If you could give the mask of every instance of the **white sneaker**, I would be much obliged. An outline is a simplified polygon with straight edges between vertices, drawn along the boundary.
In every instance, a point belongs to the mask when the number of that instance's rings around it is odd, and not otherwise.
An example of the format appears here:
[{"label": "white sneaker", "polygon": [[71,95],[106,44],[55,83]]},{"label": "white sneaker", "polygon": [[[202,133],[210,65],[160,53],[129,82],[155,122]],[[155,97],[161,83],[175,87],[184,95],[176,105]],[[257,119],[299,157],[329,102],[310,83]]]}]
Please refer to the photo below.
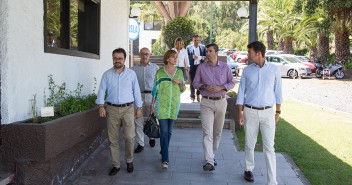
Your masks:
[{"label": "white sneaker", "polygon": [[163,162],[161,166],[162,168],[163,169],[167,169],[168,167],[168,162]]}]

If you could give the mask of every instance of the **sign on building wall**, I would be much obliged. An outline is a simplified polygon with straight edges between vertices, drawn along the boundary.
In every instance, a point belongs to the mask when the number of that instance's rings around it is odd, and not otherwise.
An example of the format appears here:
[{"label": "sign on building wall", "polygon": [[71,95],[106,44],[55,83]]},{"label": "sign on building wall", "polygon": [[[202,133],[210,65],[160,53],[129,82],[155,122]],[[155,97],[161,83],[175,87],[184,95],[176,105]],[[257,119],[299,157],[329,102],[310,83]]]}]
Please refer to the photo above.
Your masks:
[{"label": "sign on building wall", "polygon": [[130,18],[129,21],[129,40],[136,40],[138,38],[139,34],[140,26],[139,28],[139,24],[137,20],[138,19],[132,18]]}]

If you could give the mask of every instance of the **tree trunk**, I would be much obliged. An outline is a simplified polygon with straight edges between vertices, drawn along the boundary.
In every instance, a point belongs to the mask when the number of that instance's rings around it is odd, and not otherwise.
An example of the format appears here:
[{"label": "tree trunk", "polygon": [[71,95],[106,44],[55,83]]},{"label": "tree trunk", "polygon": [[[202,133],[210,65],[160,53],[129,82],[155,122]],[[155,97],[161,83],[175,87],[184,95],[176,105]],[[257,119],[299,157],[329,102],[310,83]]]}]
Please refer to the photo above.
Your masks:
[{"label": "tree trunk", "polygon": [[319,37],[318,38],[318,56],[323,63],[326,63],[328,61],[329,57],[329,39],[328,35],[327,35],[324,33],[320,33]]},{"label": "tree trunk", "polygon": [[166,22],[177,17],[185,17],[191,5],[191,1],[184,2],[180,2],[168,1],[168,3],[167,5],[160,1],[153,1],[154,4],[157,9],[161,14],[164,17],[165,21]]},{"label": "tree trunk", "polygon": [[291,37],[285,37],[284,44],[284,53],[291,54],[295,53],[294,52],[292,42],[293,42],[293,38]]},{"label": "tree trunk", "polygon": [[163,17],[164,17],[165,21],[166,22],[170,20],[171,20],[171,18],[167,10],[166,9],[166,8],[163,3],[164,2],[155,1],[153,2],[158,11],[160,12]]},{"label": "tree trunk", "polygon": [[343,63],[341,64],[346,64],[348,61],[350,53],[349,42],[349,35],[347,29],[344,30],[336,31],[335,34],[335,43],[336,49],[335,51],[336,57],[335,61],[339,61]]},{"label": "tree trunk", "polygon": [[283,51],[284,49],[284,42],[281,38],[278,43],[278,46],[277,50],[279,51]]},{"label": "tree trunk", "polygon": [[271,30],[267,32],[267,49],[269,50],[273,50],[274,46],[274,35],[273,30]]},{"label": "tree trunk", "polygon": [[179,14],[180,18],[181,17],[187,16],[186,15],[191,5],[191,1],[187,1],[185,2],[181,2]]},{"label": "tree trunk", "polygon": [[177,6],[177,2],[175,2],[176,4],[176,6],[175,6],[174,2],[170,1],[168,1],[167,7],[168,5],[169,14],[172,20],[173,19],[176,17],[177,13],[177,11],[175,7],[178,7]]}]

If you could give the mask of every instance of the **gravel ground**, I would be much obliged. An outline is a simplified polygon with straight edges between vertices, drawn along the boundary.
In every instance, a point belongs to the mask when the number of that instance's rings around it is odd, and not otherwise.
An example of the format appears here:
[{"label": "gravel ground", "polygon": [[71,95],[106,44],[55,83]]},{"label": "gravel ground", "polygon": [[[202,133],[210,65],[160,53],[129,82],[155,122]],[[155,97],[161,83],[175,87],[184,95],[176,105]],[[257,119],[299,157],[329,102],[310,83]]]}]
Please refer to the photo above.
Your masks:
[{"label": "gravel ground", "polygon": [[352,115],[352,81],[345,80],[327,79],[319,79],[315,78],[303,79],[296,79],[282,78],[283,86],[283,95],[284,99],[292,99],[320,106],[347,113]]}]

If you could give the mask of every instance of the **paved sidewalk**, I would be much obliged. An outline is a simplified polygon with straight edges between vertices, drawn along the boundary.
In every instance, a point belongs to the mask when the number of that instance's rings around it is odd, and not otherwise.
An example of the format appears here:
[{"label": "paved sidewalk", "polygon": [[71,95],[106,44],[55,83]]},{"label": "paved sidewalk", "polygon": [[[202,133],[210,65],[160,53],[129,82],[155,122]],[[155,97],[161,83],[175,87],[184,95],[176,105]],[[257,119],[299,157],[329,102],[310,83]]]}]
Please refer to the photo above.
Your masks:
[{"label": "paved sidewalk", "polygon": [[[243,179],[244,165],[244,151],[238,151],[236,147],[237,143],[236,139],[231,130],[224,129],[221,140],[219,150],[215,153],[215,157],[218,164],[215,171],[209,172],[203,171],[202,167],[205,162],[203,154],[202,135],[202,128],[174,128],[169,150],[170,159],[169,168],[166,170],[161,169],[160,140],[156,139],[156,146],[151,148],[148,143],[148,139],[145,135],[146,144],[144,150],[140,153],[134,155],[134,173],[127,173],[124,158],[124,142],[121,138],[120,147],[121,170],[113,177],[107,175],[112,167],[108,141],[106,141],[94,152],[68,180],[65,184],[74,185],[176,185],[236,185],[249,184],[262,185],[266,184],[266,167],[263,153],[259,152],[255,153],[256,166],[253,172],[255,181],[254,183],[248,183]],[[303,184],[300,178],[306,179],[299,174],[299,170],[293,165],[282,154],[277,153],[277,180],[279,184],[294,185],[310,184],[307,182]],[[181,95],[181,109],[199,109],[199,102],[192,104],[187,91]]]},{"label": "paved sidewalk", "polygon": [[[151,148],[146,141],[145,149],[140,153],[134,155],[134,167],[135,169],[133,173],[127,173],[124,158],[124,145],[121,141],[121,170],[113,177],[108,176],[111,166],[111,161],[109,148],[106,140],[77,171],[67,184],[84,185],[157,185],[167,184],[172,185],[226,185],[230,184],[234,185],[249,184],[243,179],[244,159],[244,152],[237,151],[233,134],[230,130],[224,130],[219,149],[216,154],[216,160],[218,164],[215,171],[209,172],[203,171],[202,167],[205,163],[203,155],[202,140],[202,133],[201,129],[193,128],[181,129],[183,128],[174,128],[169,150],[170,154],[170,159],[169,168],[166,170],[161,169],[161,162],[159,138],[155,147]],[[291,166],[281,153],[277,153],[277,179],[279,184],[296,185],[301,185],[303,184]],[[255,153],[256,165],[254,172],[255,184],[266,184],[266,170],[264,157],[262,153]]]}]

